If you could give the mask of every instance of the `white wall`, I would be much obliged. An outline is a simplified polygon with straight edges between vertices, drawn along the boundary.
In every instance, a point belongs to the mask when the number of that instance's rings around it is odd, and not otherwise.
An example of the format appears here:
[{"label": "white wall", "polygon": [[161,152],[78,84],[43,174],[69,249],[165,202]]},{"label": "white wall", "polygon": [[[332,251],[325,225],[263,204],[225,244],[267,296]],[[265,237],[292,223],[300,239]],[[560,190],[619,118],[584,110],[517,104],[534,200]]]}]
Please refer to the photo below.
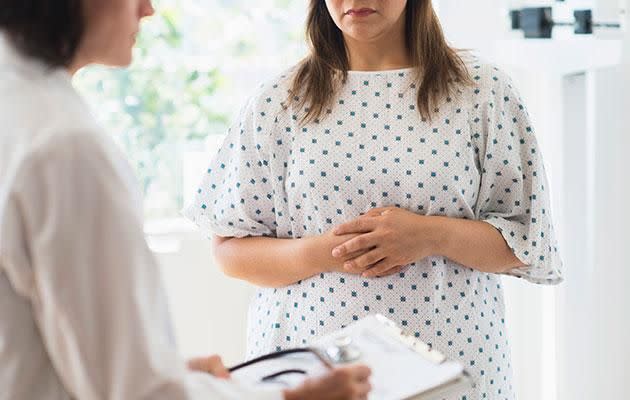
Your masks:
[{"label": "white wall", "polygon": [[630,336],[630,314],[627,308],[630,303],[630,292],[626,289],[630,281],[630,264],[627,251],[630,240],[630,219],[626,204],[630,191],[629,167],[626,150],[630,144],[630,95],[630,68],[624,66],[600,71],[595,75],[597,108],[595,158],[594,230],[593,241],[594,260],[593,264],[571,271],[568,277],[579,283],[581,290],[559,298],[563,312],[558,320],[558,344],[560,359],[560,399],[619,399],[627,397],[627,382],[630,377],[630,349],[626,342]]},{"label": "white wall", "polygon": [[253,292],[253,288],[245,283],[225,277],[213,263],[210,241],[203,237],[192,224],[185,222],[174,222],[165,226],[148,228],[154,233],[149,236],[149,244],[154,249],[161,267],[167,292],[177,340],[180,352],[185,357],[215,354],[220,354],[228,366],[242,361],[245,355],[246,317],[249,300]]}]

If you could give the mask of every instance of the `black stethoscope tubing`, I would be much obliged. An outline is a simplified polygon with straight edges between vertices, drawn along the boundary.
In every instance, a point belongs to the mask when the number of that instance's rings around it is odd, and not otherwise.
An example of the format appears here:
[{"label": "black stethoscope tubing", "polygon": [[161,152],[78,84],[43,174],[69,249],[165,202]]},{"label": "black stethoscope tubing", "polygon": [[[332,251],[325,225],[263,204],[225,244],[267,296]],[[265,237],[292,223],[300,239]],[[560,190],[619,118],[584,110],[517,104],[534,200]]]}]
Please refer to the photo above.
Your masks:
[{"label": "black stethoscope tubing", "polygon": [[[328,369],[332,368],[331,363],[323,357],[317,349],[306,347],[308,348],[299,348],[284,350],[260,356],[251,360],[244,362],[228,369],[230,373],[234,372],[238,370],[257,363],[282,357],[286,355],[302,353],[309,353],[314,354]],[[306,374],[306,371],[299,369],[287,369],[262,377],[261,380],[264,381],[272,380],[280,376],[290,374]]]}]

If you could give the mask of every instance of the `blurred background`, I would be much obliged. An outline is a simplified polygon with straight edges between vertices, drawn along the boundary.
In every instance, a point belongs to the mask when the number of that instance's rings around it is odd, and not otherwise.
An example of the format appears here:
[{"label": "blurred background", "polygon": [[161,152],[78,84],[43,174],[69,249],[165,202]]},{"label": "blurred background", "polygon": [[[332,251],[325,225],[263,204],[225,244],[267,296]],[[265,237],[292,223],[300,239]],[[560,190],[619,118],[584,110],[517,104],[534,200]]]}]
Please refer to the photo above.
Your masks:
[{"label": "blurred background", "polygon": [[[557,287],[538,287],[505,277],[508,327],[512,343],[515,381],[521,400],[625,399],[629,371],[630,347],[625,340],[630,337],[630,290],[630,265],[625,252],[630,243],[630,215],[626,203],[630,196],[628,153],[630,149],[630,35],[626,0],[519,1],[515,0],[434,0],[448,39],[455,47],[467,49],[510,72],[528,105],[547,164],[553,200],[553,212],[565,265],[566,282]],[[77,84],[130,159],[145,194],[147,240],[160,260],[183,356],[221,352],[228,364],[237,363],[244,355],[246,310],[253,288],[223,276],[213,265],[210,242],[178,213],[194,191],[201,173],[222,141],[230,120],[260,83],[299,60],[307,52],[303,36],[306,0],[154,0],[158,14],[145,24],[132,68],[125,71],[89,68],[78,75]],[[576,34],[575,10],[592,10],[593,34]],[[550,15],[556,25],[549,33]]]}]

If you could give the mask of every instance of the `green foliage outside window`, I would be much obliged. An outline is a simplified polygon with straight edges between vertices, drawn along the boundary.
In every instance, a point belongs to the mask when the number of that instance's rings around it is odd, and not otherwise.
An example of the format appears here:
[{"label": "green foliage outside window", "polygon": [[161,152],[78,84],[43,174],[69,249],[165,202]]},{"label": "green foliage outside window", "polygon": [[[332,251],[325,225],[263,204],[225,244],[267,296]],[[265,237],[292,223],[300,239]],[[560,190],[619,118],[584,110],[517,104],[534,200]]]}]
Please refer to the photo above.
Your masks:
[{"label": "green foliage outside window", "polygon": [[[240,102],[249,93],[242,93],[236,98],[229,68],[236,63],[253,69],[258,66],[260,57],[296,60],[299,56],[295,45],[302,42],[302,21],[293,17],[301,5],[299,0],[264,0],[259,2],[211,0],[154,0],[157,14],[144,23],[135,49],[133,66],[126,69],[88,68],[78,74],[74,83],[92,105],[97,117],[127,155],[136,173],[145,197],[145,213],[148,218],[176,217],[183,204],[182,174],[184,158],[190,149],[203,150],[203,141],[208,135],[224,133]],[[280,69],[289,62],[277,62]],[[258,35],[255,29],[267,29]]]}]

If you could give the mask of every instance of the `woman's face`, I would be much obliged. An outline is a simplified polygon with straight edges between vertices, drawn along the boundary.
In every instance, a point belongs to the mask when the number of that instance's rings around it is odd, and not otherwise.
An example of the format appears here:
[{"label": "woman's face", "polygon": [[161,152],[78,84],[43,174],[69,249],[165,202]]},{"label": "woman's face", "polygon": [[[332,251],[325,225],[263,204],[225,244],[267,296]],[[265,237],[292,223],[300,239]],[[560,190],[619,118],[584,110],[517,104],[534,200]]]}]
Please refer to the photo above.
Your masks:
[{"label": "woman's face", "polygon": [[371,42],[382,39],[395,32],[403,32],[405,20],[405,12],[407,0],[326,0],[326,4],[329,12],[336,25],[343,33],[347,37],[359,42]]},{"label": "woman's face", "polygon": [[141,19],[153,15],[154,11],[151,0],[85,0],[85,7],[86,27],[84,36],[78,52],[78,57],[83,64],[89,64],[96,63],[111,66],[128,66],[132,60],[132,51],[136,41],[136,37],[139,32]]}]

